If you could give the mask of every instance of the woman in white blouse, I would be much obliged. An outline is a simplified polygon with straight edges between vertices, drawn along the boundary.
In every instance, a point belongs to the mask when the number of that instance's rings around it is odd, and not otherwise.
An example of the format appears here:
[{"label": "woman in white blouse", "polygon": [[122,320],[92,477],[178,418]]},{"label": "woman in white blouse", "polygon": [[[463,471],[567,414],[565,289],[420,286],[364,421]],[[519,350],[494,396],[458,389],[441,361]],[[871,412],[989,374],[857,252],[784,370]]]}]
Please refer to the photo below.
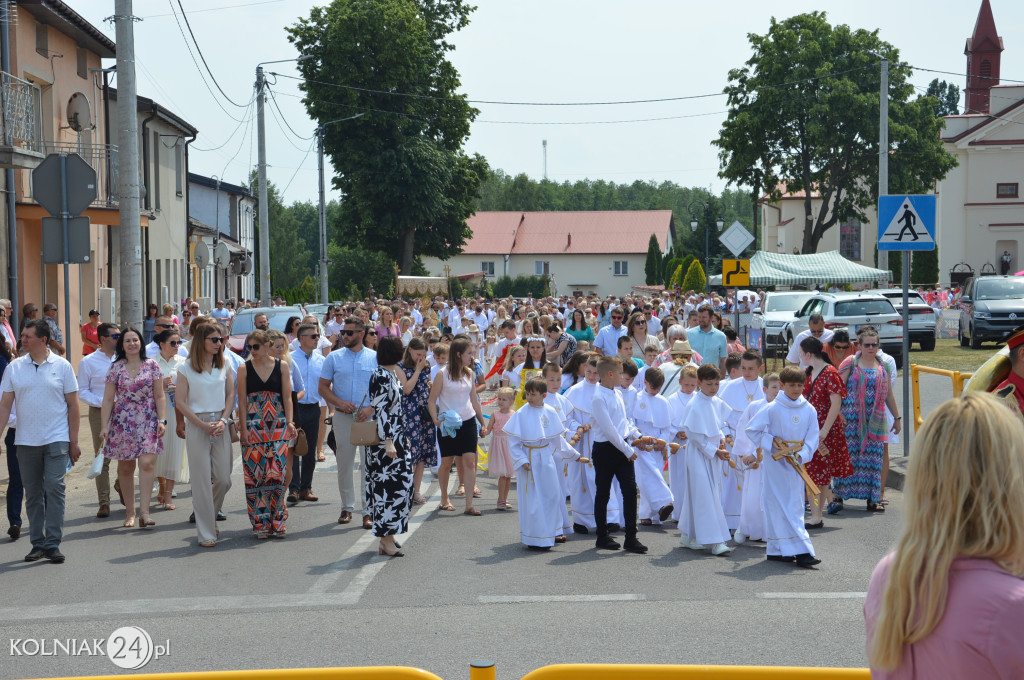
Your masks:
[{"label": "woman in white blouse", "polygon": [[[189,472],[188,461],[184,454],[184,441],[169,427],[163,436],[164,446],[163,454],[157,458],[156,471],[159,487],[157,500],[158,506],[166,510],[177,509],[172,500],[175,483],[189,483]],[[177,375],[179,368],[188,360],[178,354],[178,348],[182,341],[178,332],[174,330],[165,330],[153,337],[160,350],[155,359],[161,370],[166,399],[173,410],[175,402]]]},{"label": "woman in white blouse", "polygon": [[214,547],[217,537],[216,516],[231,485],[230,475],[232,466],[231,441],[228,427],[235,401],[233,376],[220,350],[226,338],[221,326],[213,323],[207,323],[193,328],[193,336],[188,361],[179,367],[175,402],[176,408],[185,418],[187,451],[190,470],[196,474],[196,481],[192,483],[192,499],[200,547]]}]

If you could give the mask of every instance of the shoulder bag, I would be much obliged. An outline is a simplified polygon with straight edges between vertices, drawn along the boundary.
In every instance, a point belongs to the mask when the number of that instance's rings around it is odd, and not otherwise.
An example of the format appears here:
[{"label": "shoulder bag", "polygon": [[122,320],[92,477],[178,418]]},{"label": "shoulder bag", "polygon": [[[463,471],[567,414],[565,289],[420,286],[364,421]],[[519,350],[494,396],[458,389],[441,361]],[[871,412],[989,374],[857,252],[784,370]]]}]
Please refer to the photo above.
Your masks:
[{"label": "shoulder bag", "polygon": [[[378,435],[377,422],[371,418],[363,422],[353,422],[350,432],[350,444],[357,446],[371,446],[380,444],[380,439]],[[366,395],[357,408],[357,412],[362,407],[366,400]]]}]

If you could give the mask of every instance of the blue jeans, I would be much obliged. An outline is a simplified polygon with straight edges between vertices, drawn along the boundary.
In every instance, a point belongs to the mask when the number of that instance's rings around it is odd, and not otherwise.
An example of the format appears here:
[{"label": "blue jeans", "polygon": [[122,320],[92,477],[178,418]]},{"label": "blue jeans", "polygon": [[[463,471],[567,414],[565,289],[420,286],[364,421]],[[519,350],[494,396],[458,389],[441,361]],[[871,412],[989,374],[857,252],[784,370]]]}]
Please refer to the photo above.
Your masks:
[{"label": "blue jeans", "polygon": [[7,467],[9,475],[9,483],[7,491],[7,515],[10,526],[22,526],[21,509],[24,496],[24,490],[17,455],[18,449],[14,442],[15,438],[15,428],[8,428],[4,441],[7,453]]},{"label": "blue jeans", "polygon": [[64,441],[40,446],[18,446],[18,455],[26,497],[26,510],[30,531],[30,539],[33,546],[47,550],[58,547],[62,538],[65,504],[65,476],[68,464],[69,442]]}]

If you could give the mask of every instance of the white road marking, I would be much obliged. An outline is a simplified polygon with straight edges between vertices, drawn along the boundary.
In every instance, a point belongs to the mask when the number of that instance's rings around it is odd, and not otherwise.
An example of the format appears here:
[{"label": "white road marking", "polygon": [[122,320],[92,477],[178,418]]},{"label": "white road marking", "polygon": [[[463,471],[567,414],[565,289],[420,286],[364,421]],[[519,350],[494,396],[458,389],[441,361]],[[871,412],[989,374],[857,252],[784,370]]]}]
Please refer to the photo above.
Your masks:
[{"label": "white road marking", "polygon": [[841,591],[839,592],[771,592],[757,593],[757,598],[768,599],[866,599],[867,592],[847,591]]},{"label": "white road marking", "polygon": [[559,602],[595,602],[618,601],[641,601],[646,600],[645,594],[594,594],[590,595],[509,595],[505,596],[499,595],[483,595],[478,597],[478,602],[487,604],[494,603],[536,603]]}]

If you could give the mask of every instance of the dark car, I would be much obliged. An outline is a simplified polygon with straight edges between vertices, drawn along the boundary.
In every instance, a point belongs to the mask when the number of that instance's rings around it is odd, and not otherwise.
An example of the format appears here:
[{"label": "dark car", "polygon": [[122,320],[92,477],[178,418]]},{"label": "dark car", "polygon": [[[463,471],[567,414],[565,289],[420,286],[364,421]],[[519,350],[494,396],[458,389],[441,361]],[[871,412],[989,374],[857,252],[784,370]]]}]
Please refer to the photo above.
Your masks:
[{"label": "dark car", "polygon": [[958,327],[958,335],[961,345],[977,349],[985,341],[1001,342],[1017,328],[1024,320],[1024,276],[992,276],[971,277],[966,284],[960,302],[960,317]]}]

